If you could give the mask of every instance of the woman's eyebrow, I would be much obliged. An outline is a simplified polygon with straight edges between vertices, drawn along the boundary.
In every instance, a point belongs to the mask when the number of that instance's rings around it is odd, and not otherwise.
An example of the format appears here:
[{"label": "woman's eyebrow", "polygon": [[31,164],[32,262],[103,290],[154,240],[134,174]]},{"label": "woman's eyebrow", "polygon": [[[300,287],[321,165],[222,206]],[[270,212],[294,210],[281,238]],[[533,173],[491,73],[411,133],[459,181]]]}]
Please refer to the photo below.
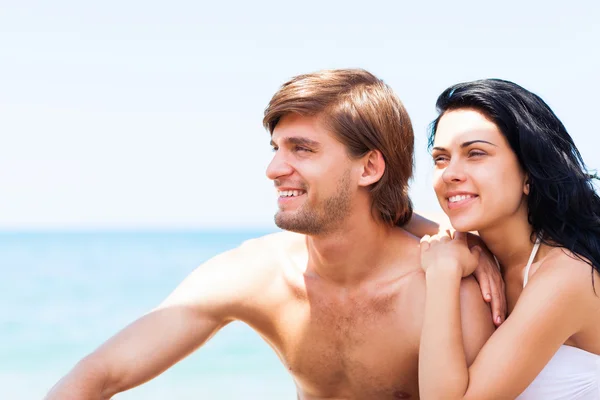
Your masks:
[{"label": "woman's eyebrow", "polygon": [[[489,144],[495,147],[499,147],[498,146],[488,141],[482,140],[470,140],[472,141],[467,141],[462,143],[459,147],[463,148],[467,147],[475,143],[484,143]],[[443,147],[433,147],[432,150],[442,151],[442,152],[447,150]]]},{"label": "woman's eyebrow", "polygon": [[484,143],[489,144],[495,147],[497,147],[498,146],[488,141],[482,140],[472,140],[470,141],[464,142],[459,146],[462,148],[468,147],[469,146],[475,143]]}]

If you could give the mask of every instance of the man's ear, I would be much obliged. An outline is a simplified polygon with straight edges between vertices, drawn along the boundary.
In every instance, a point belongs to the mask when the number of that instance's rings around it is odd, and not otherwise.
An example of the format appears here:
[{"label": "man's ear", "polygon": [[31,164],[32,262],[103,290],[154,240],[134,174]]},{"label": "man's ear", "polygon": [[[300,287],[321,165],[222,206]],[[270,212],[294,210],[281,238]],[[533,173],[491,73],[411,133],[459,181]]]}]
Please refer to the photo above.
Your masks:
[{"label": "man's ear", "polygon": [[367,187],[379,181],[381,178],[385,170],[385,162],[382,153],[378,150],[370,150],[366,155],[362,157],[361,162],[362,172],[359,181],[359,186]]}]

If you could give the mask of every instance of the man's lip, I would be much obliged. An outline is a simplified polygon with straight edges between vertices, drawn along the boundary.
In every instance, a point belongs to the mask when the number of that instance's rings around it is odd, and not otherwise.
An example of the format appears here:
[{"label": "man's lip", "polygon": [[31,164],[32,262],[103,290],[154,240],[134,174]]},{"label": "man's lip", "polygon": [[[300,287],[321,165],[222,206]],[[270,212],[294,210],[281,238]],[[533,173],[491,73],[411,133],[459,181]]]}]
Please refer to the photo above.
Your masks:
[{"label": "man's lip", "polygon": [[276,190],[279,191],[299,191],[306,192],[306,190],[304,189],[299,188],[285,187],[276,187]]}]

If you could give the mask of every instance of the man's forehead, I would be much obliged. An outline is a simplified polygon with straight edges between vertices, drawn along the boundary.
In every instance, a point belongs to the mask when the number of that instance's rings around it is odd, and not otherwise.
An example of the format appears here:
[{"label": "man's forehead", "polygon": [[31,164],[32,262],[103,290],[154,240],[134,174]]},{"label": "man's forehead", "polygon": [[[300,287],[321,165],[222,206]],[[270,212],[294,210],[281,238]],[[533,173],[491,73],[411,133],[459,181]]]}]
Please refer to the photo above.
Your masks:
[{"label": "man's forehead", "polygon": [[288,138],[304,138],[304,139],[316,142],[322,142],[333,136],[324,127],[319,118],[315,116],[304,116],[297,114],[288,114],[282,117],[275,127],[271,136],[271,142],[278,142],[282,140],[288,140]]}]

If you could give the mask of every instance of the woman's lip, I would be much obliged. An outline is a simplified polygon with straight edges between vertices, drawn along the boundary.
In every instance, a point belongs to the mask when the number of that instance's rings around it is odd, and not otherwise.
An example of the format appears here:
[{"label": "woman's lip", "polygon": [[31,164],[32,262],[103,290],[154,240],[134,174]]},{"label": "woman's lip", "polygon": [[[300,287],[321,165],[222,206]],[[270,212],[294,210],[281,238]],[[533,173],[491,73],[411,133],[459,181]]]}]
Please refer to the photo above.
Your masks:
[{"label": "woman's lip", "polygon": [[448,209],[451,210],[463,207],[464,206],[468,205],[478,198],[478,196],[476,195],[470,195],[467,198],[452,202],[451,202],[448,197],[447,201]]},{"label": "woman's lip", "polygon": [[449,191],[451,192],[446,192],[445,195],[446,199],[448,199],[455,196],[477,196],[477,194],[473,192],[461,191]]}]

